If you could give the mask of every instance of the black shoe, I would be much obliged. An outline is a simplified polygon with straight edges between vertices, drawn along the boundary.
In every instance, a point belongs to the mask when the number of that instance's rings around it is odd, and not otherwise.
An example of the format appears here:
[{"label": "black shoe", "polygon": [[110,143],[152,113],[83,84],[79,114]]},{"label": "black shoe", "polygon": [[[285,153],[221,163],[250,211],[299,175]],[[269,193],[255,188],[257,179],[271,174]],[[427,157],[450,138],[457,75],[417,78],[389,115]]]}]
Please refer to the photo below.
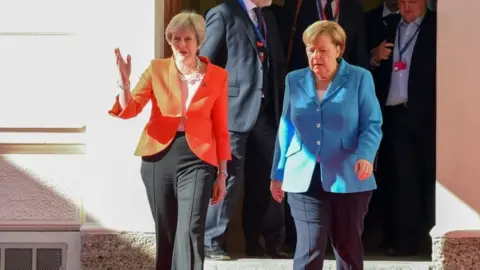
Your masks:
[{"label": "black shoe", "polygon": [[408,249],[403,249],[389,248],[385,253],[386,256],[395,257],[406,257],[413,256],[417,255],[418,252],[416,250]]},{"label": "black shoe", "polygon": [[285,252],[285,248],[280,245],[276,245],[268,244],[267,242],[267,256],[273,259],[285,259],[289,258],[289,256],[287,252]]},{"label": "black shoe", "polygon": [[222,261],[231,260],[231,257],[224,251],[220,249],[205,249],[205,258],[209,259],[214,260]]},{"label": "black shoe", "polygon": [[265,253],[265,252],[262,246],[258,241],[252,240],[250,241],[248,240],[246,241],[245,252],[248,257],[264,257]]},{"label": "black shoe", "polygon": [[285,253],[292,255],[295,253],[295,246],[293,245],[289,245],[285,244],[283,249]]},{"label": "black shoe", "polygon": [[267,252],[268,257],[272,258],[273,259],[287,259],[289,258],[288,254],[284,252],[275,251],[273,252]]},{"label": "black shoe", "polygon": [[392,245],[391,242],[392,241],[384,240],[379,244],[379,249],[383,250],[387,250],[391,248]]}]

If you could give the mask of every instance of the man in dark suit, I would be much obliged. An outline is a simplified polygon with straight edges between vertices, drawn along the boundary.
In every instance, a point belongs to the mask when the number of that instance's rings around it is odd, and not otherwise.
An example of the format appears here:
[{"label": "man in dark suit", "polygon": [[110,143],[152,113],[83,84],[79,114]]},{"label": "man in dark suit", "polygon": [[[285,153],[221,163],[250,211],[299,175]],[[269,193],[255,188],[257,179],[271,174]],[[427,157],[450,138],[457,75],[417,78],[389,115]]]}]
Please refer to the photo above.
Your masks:
[{"label": "man in dark suit", "polygon": [[382,4],[375,8],[369,11],[365,14],[366,30],[366,38],[367,48],[369,52],[380,44],[374,44],[379,40],[385,40],[389,43],[393,43],[394,35],[396,26],[400,19],[400,15],[398,9],[398,5],[397,0],[385,0]]},{"label": "man in dark suit", "polygon": [[333,20],[338,22],[344,29],[347,35],[347,41],[345,51],[343,58],[348,62],[352,64],[368,68],[369,64],[369,59],[366,45],[364,13],[361,4],[356,0],[285,0],[283,18],[278,18],[280,31],[283,35],[282,40],[283,40],[284,48],[288,54],[287,59],[289,71],[307,67],[308,63],[302,38],[304,30],[310,25],[316,21],[321,20]]},{"label": "man in dark suit", "polygon": [[[285,70],[284,52],[280,44],[278,31],[274,16],[270,11],[262,8],[270,5],[272,0],[228,0],[208,11],[207,17],[207,34],[206,41],[199,54],[209,57],[213,63],[226,68],[229,73],[229,125],[233,160],[227,164],[228,173],[227,194],[223,202],[209,208],[207,215],[205,245],[207,258],[224,260],[229,258],[226,251],[225,234],[234,209],[241,194],[241,186],[245,185],[243,226],[246,239],[246,251],[248,255],[259,256],[264,252],[259,243],[260,234],[264,236],[266,253],[273,257],[284,257],[280,250],[283,244],[284,232],[284,205],[275,202],[269,192],[269,172],[271,168],[277,128],[280,119],[284,88]],[[244,173],[245,158],[247,154],[256,160],[258,173],[245,178]],[[247,152],[247,139],[250,145]]]},{"label": "man in dark suit", "polygon": [[[390,55],[392,50],[396,32],[396,28],[401,17],[399,13],[397,0],[386,0],[375,8],[365,13],[367,44],[367,48],[369,52],[381,44],[385,48],[386,58]],[[384,192],[386,188],[385,184],[388,184],[388,179],[382,179],[380,172],[382,168],[377,167],[374,173],[377,181],[378,189],[373,194],[371,200],[369,212],[365,222],[367,227],[376,227],[383,211],[385,211],[385,203]],[[377,77],[375,73],[375,63],[371,63],[371,71],[375,81]],[[381,243],[379,248],[384,248],[385,243]]]},{"label": "man in dark suit", "polygon": [[436,14],[427,9],[427,0],[398,0],[401,19],[394,31],[394,46],[391,50],[379,44],[372,52],[372,63],[375,63],[375,71],[377,96],[382,107],[384,120],[383,128],[384,136],[379,153],[379,165],[381,177],[386,181],[384,202],[387,206],[386,215],[384,221],[385,243],[389,248],[386,255],[403,256],[416,254],[421,240],[428,238],[428,233],[433,225],[435,174],[435,139],[436,117]]}]

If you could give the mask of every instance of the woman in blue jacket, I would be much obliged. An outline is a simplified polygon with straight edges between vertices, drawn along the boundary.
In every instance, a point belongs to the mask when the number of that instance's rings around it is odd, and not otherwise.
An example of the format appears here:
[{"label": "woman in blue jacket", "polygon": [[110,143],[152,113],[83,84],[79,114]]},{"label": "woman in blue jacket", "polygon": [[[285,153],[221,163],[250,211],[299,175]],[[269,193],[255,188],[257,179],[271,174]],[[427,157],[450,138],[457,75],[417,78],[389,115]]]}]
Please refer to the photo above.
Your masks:
[{"label": "woman in blue jacket", "polygon": [[297,245],[294,258],[294,269],[322,269],[328,237],[330,237],[337,261],[337,269],[348,269],[359,270],[363,269],[363,247],[361,238],[364,220],[372,193],[377,186],[373,175],[373,162],[382,137],[382,117],[371,74],[366,69],[348,64],[341,57],[345,47],[346,37],[344,30],[337,23],[329,21],[318,21],[305,30],[303,37],[309,62],[309,67],[291,72],[287,76],[282,119],[279,127],[271,176],[271,192],[275,200],[282,201],[286,192],[297,232]]}]

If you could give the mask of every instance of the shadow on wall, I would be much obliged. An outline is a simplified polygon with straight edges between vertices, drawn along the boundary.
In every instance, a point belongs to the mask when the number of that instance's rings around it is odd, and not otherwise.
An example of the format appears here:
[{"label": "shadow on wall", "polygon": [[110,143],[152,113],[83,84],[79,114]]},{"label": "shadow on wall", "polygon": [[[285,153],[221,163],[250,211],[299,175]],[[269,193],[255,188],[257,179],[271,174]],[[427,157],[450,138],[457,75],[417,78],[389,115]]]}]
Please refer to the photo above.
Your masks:
[{"label": "shadow on wall", "polygon": [[[79,173],[70,171],[72,166],[61,166],[79,159],[80,155],[5,155],[0,157],[0,204],[1,208],[0,217],[5,229],[14,230],[34,230],[53,231],[57,230],[77,232],[81,233],[82,246],[81,257],[82,269],[110,269],[115,270],[150,269],[154,268],[155,261],[154,233],[141,234],[124,232],[107,234],[88,230],[80,232],[80,206],[75,203],[75,198],[79,198],[81,189],[82,178]],[[95,223],[96,218],[85,212],[82,219]]]}]

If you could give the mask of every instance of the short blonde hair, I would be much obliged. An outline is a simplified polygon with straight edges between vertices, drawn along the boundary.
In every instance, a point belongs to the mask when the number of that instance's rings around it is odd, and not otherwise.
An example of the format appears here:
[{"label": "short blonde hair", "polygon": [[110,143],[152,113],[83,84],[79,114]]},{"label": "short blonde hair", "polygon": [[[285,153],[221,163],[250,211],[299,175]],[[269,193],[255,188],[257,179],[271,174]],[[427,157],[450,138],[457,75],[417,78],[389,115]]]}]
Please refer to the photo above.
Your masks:
[{"label": "short blonde hair", "polygon": [[343,54],[345,49],[346,39],[346,34],[344,30],[338,23],[331,21],[327,21],[321,20],[323,21],[318,21],[309,26],[304,32],[302,38],[305,45],[306,46],[314,43],[317,38],[322,35],[326,35],[331,38],[332,42],[335,46],[340,46],[340,58]]},{"label": "short blonde hair", "polygon": [[199,47],[205,42],[206,24],[205,19],[194,11],[183,11],[173,17],[167,26],[165,32],[166,40],[170,45],[174,34],[179,31],[185,30],[189,30],[194,31]]}]

